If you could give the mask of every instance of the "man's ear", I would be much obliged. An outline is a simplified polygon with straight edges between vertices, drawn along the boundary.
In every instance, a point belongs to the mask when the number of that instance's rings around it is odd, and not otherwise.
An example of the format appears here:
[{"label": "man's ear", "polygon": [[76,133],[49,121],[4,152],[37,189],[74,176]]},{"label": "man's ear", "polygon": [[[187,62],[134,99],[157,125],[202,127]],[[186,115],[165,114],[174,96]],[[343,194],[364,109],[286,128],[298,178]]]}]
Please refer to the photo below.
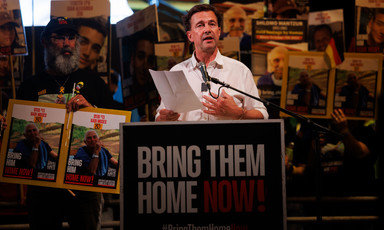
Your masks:
[{"label": "man's ear", "polygon": [[186,33],[188,40],[192,43],[193,43],[192,36],[192,35],[190,31],[187,31]]}]

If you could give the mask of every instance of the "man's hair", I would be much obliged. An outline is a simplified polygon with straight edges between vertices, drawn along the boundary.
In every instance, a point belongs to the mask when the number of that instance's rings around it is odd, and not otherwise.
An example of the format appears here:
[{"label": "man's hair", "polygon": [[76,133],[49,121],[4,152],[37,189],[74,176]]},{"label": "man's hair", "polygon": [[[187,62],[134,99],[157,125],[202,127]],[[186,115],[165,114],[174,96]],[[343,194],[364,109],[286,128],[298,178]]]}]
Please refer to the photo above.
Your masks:
[{"label": "man's hair", "polygon": [[88,133],[93,132],[95,133],[98,138],[99,138],[99,136],[97,132],[95,131],[97,130],[91,129],[87,131],[84,135],[84,140],[88,139],[87,138]]},{"label": "man's hair", "polygon": [[322,30],[324,29],[328,31],[331,37],[332,37],[332,30],[330,26],[331,25],[325,24],[322,24],[315,26],[313,34],[315,34],[317,31]]},{"label": "man's hair", "polygon": [[108,29],[108,21],[102,16],[96,16],[98,17],[84,18],[78,18],[74,19],[74,24],[78,26],[79,29],[82,26],[90,27],[90,28],[94,29],[100,33],[105,37],[107,37]]},{"label": "man's hair", "polygon": [[186,15],[185,14],[182,18],[185,30],[185,31],[189,31],[191,30],[191,26],[190,22],[191,18],[194,14],[199,12],[210,11],[214,12],[217,18],[218,26],[220,27],[222,24],[222,16],[216,9],[216,8],[211,5],[207,4],[198,4],[200,5],[196,5],[189,10]]}]

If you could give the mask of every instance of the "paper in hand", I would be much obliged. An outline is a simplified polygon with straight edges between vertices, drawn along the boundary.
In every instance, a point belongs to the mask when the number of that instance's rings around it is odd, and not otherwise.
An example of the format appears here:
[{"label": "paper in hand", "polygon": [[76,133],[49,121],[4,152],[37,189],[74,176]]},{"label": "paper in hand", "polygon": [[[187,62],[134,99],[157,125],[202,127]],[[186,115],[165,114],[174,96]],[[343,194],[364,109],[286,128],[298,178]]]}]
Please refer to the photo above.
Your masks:
[{"label": "paper in hand", "polygon": [[171,110],[178,113],[191,111],[198,109],[204,109],[204,107],[199,99],[196,95],[193,90],[189,84],[183,71],[159,71],[149,70],[157,89],[166,108],[166,109]]}]

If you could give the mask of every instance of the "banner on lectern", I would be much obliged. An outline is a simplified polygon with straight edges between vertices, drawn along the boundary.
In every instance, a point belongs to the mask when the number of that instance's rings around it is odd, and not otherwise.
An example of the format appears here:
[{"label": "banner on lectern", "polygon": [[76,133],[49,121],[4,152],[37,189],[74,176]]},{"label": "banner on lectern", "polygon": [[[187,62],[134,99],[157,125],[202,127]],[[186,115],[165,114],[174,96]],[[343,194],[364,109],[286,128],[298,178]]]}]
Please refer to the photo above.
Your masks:
[{"label": "banner on lectern", "polygon": [[243,229],[286,229],[285,219],[286,215],[285,203],[284,164],[283,125],[282,120],[262,121],[169,122],[120,124],[121,139],[120,139],[122,167],[121,190],[121,222],[122,229],[128,229],[132,226],[139,226],[143,229]]}]

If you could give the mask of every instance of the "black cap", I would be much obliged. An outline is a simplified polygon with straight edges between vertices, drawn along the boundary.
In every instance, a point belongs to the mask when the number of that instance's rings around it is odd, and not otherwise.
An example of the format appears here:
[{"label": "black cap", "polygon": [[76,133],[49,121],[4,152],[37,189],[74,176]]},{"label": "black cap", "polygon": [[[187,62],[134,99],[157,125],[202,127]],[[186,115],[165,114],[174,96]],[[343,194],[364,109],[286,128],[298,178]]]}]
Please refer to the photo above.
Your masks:
[{"label": "black cap", "polygon": [[67,32],[65,31],[77,33],[77,27],[73,24],[72,20],[69,19],[65,17],[55,17],[57,18],[52,18],[45,28],[43,32],[42,33],[42,37],[46,38],[50,36],[52,33],[56,33],[60,31]]}]

